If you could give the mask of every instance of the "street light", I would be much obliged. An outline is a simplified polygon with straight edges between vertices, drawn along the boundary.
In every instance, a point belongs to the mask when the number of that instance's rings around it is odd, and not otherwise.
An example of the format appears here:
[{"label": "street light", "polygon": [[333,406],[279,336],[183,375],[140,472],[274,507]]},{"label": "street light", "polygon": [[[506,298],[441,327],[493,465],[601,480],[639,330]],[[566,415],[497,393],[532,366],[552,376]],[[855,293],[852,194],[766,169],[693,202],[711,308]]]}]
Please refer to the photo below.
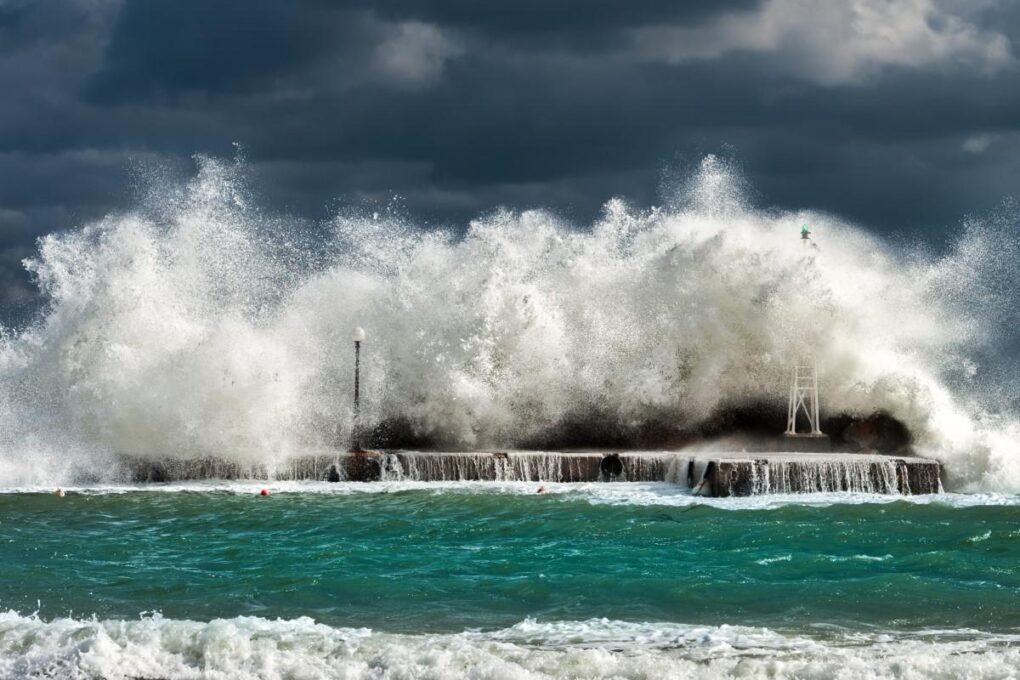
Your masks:
[{"label": "street light", "polygon": [[361,452],[360,439],[360,350],[361,342],[365,340],[366,334],[363,328],[356,326],[352,332],[352,338],[354,342],[355,350],[355,371],[354,394],[352,435],[352,443],[351,450],[355,452]]}]

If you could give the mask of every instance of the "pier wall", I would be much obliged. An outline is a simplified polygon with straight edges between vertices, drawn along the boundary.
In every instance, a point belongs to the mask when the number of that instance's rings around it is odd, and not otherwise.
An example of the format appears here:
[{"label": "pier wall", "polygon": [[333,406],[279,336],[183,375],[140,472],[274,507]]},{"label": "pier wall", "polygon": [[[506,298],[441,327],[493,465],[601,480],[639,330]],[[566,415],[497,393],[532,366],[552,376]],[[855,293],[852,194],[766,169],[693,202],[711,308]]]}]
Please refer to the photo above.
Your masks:
[{"label": "pier wall", "polygon": [[387,451],[301,457],[272,469],[262,466],[246,466],[215,459],[126,463],[133,482],[162,482],[203,479],[254,479],[349,481],[427,481],[614,482],[670,482],[699,494],[722,497],[783,493],[801,493],[842,491],[895,494],[924,494],[941,492],[941,464],[929,459],[875,455],[789,452],[772,454],[657,452],[477,452],[463,453]]}]

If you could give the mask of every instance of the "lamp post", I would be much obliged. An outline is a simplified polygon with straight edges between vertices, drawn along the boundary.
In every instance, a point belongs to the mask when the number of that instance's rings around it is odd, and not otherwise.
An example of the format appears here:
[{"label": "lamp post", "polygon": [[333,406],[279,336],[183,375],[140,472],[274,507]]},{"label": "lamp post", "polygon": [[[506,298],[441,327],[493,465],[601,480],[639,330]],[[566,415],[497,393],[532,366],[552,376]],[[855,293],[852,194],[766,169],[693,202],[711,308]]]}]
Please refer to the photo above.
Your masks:
[{"label": "lamp post", "polygon": [[361,342],[365,340],[366,335],[364,329],[359,326],[353,329],[351,336],[354,342],[355,352],[355,370],[354,393],[353,412],[352,443],[351,450],[355,452],[361,452],[360,439],[360,350]]}]

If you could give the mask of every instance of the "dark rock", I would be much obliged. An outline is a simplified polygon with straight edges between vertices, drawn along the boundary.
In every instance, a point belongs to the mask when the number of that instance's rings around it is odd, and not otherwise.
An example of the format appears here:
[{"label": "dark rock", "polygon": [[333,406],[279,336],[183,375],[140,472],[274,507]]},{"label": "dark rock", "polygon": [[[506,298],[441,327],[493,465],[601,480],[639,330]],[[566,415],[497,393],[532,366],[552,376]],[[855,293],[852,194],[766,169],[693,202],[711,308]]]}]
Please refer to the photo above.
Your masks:
[{"label": "dark rock", "polygon": [[132,482],[146,482],[161,483],[171,481],[171,477],[163,464],[156,462],[151,463],[143,463],[136,465],[133,471],[132,478]]},{"label": "dark rock", "polygon": [[363,444],[372,449],[415,449],[424,450],[434,448],[438,443],[434,438],[420,429],[409,419],[402,417],[385,419],[363,434]]},{"label": "dark rock", "polygon": [[360,482],[367,481],[378,481],[381,477],[381,466],[378,453],[373,452],[361,451],[351,453],[345,458],[346,476],[347,480]]},{"label": "dark rock", "polygon": [[844,415],[827,420],[825,425],[833,435],[834,442],[839,450],[850,452],[891,454],[900,455],[912,455],[911,445],[913,440],[911,433],[904,423],[885,412],[878,411],[868,415]]}]

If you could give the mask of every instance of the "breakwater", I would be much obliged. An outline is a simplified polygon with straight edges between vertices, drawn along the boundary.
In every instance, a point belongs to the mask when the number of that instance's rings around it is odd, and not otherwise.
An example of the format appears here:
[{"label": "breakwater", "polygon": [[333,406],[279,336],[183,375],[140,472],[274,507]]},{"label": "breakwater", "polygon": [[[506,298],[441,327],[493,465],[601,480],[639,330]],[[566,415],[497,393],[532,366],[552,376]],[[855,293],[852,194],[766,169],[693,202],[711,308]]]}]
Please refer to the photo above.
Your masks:
[{"label": "breakwater", "polygon": [[711,496],[744,496],[774,493],[851,492],[894,494],[924,494],[941,492],[941,465],[932,459],[876,455],[785,452],[765,455],[730,452],[469,452],[376,451],[300,457],[278,467],[250,466],[214,459],[125,463],[133,482],[163,482],[202,479],[261,479],[350,481],[362,482],[407,480],[426,481],[611,482],[669,482],[689,489],[694,493]]}]

